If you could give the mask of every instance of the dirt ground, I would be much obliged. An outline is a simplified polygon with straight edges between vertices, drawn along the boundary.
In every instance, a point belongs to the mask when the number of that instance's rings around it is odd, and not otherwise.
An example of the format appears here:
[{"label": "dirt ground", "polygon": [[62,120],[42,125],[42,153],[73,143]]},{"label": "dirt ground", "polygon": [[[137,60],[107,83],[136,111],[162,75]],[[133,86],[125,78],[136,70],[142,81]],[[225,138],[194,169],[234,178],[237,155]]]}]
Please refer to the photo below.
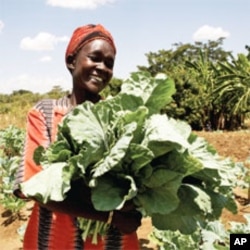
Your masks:
[{"label": "dirt ground", "polygon": [[[228,132],[197,132],[198,135],[204,137],[209,143],[213,145],[220,155],[226,157],[230,157],[233,161],[238,162],[245,162],[246,166],[250,169],[250,131]],[[0,249],[9,250],[20,250],[22,245],[19,234],[17,232],[23,224],[27,221],[30,209],[32,204],[28,203],[26,208],[22,212],[20,218],[13,218],[9,212],[7,211],[0,205]],[[239,207],[238,214],[234,215],[225,210],[222,215],[222,219],[227,225],[229,221],[238,221],[243,222],[244,220],[242,215],[245,213],[250,213],[249,199],[247,190],[236,189],[235,192],[235,196],[237,203]],[[141,250],[155,250],[156,246],[151,242],[149,241],[148,236],[152,228],[151,223],[149,218],[145,218],[142,222],[142,226],[138,229],[138,233],[141,245]]]}]

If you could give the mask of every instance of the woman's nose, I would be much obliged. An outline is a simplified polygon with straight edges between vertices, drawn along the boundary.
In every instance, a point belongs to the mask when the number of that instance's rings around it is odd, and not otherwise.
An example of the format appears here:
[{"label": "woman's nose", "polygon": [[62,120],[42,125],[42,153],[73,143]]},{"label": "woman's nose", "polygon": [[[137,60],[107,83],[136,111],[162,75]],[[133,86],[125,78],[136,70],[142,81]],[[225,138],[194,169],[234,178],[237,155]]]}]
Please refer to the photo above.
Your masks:
[{"label": "woman's nose", "polygon": [[101,62],[98,62],[97,67],[98,69],[102,70],[106,70],[107,68],[104,62],[103,61],[99,61]]}]

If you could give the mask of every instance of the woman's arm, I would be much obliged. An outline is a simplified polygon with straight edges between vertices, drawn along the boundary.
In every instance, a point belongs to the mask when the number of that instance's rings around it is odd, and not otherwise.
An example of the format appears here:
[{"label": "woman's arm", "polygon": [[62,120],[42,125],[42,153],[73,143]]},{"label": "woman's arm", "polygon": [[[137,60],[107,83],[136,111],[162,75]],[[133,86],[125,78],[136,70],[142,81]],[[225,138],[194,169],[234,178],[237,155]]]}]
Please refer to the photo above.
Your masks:
[{"label": "woman's arm", "polygon": [[[44,207],[45,207],[49,210],[68,214],[75,217],[80,217],[107,222],[109,216],[109,212],[99,211],[95,210],[91,202],[90,195],[90,190],[86,186],[82,180],[79,180],[72,182],[70,191],[67,193],[67,197],[64,201],[58,202],[51,201],[45,204],[39,204]],[[125,205],[125,207],[121,210],[117,210],[113,211],[113,216],[111,222],[111,224],[117,227],[122,233],[127,234],[131,233],[137,230],[137,229],[141,224],[141,213],[135,210],[131,204],[131,203]]]}]

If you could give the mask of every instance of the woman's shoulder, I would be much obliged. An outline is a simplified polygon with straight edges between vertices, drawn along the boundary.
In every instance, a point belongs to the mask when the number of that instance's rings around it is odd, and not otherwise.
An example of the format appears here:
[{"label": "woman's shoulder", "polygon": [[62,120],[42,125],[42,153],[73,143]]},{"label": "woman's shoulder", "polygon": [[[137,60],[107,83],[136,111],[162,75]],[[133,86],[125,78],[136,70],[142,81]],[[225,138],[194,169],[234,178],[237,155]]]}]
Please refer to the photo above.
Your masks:
[{"label": "woman's shoulder", "polygon": [[65,106],[67,107],[71,105],[70,102],[70,100],[68,96],[63,96],[65,97],[62,97],[58,99],[54,99],[46,98],[48,99],[43,99],[39,101],[35,104],[34,108],[39,109],[50,108],[58,106]]},{"label": "woman's shoulder", "polygon": [[28,114],[28,116],[41,116],[50,117],[52,116],[54,112],[58,112],[63,114],[63,115],[68,112],[71,108],[71,105],[70,100],[67,95],[63,97],[58,99],[52,99],[46,98],[48,99],[42,99],[35,104],[29,111]]}]

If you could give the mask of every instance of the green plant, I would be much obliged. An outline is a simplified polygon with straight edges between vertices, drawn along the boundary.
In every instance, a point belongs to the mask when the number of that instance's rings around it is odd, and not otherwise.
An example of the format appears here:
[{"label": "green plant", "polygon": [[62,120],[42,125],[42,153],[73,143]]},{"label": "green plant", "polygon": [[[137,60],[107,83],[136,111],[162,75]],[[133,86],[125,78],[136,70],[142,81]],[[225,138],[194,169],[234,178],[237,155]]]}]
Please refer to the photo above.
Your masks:
[{"label": "green plant", "polygon": [[247,223],[231,222],[230,225],[230,229],[227,230],[223,224],[218,220],[209,222],[205,227],[200,227],[193,233],[189,235],[185,235],[180,233],[180,231],[163,231],[153,228],[153,230],[149,237],[151,241],[156,243],[160,250],[191,250],[195,249],[200,250],[228,250],[230,247],[230,234],[250,234],[250,215],[244,215]]},{"label": "green plant", "polygon": [[24,137],[24,131],[13,126],[9,126],[9,127],[5,129],[0,131],[0,202],[6,209],[11,211],[14,216],[18,216],[20,209],[24,206],[25,202],[24,202],[13,195],[13,188],[15,177],[16,171],[20,162],[21,151],[23,147]]},{"label": "green plant", "polygon": [[2,152],[1,151],[0,156],[10,158],[14,156],[20,156],[24,141],[24,131],[12,125],[3,130],[0,130],[0,148]]},{"label": "green plant", "polygon": [[0,201],[1,203],[6,209],[11,211],[14,215],[18,215],[21,208],[24,206],[25,202],[20,199],[19,199],[13,195],[13,186],[15,175],[16,170],[20,161],[20,157],[14,156],[16,157],[6,158],[0,158],[0,166],[1,164],[0,171],[1,176],[0,179]]}]

